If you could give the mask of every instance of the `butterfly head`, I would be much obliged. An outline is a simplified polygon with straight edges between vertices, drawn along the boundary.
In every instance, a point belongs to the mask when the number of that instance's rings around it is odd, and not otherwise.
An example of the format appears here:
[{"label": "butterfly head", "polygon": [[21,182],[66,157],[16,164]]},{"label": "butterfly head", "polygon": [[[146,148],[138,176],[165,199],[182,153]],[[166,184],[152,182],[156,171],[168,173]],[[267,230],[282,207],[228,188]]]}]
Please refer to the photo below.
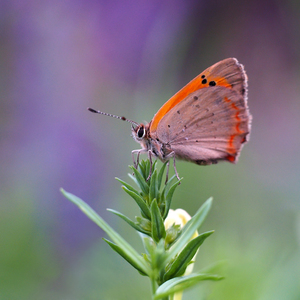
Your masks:
[{"label": "butterfly head", "polygon": [[139,143],[144,139],[148,138],[149,126],[144,124],[140,124],[136,126],[135,127],[132,123],[131,129],[133,138]]},{"label": "butterfly head", "polygon": [[134,140],[140,144],[141,144],[142,147],[146,149],[150,149],[150,143],[149,128],[149,124],[145,124],[147,125],[141,123],[140,125],[134,126],[132,123],[131,129]]}]

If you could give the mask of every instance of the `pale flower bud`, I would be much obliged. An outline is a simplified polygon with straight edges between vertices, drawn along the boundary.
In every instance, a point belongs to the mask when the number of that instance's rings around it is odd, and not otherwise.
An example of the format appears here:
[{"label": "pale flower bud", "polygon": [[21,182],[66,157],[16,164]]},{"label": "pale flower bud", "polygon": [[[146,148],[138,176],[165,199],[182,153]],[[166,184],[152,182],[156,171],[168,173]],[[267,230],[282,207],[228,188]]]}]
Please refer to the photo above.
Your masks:
[{"label": "pale flower bud", "polygon": [[[182,209],[178,209],[174,210],[170,209],[167,217],[165,220],[164,224],[166,230],[174,224],[180,226],[180,228],[184,228],[183,227],[191,218],[191,217],[186,211]],[[194,264],[195,263],[190,263],[192,264],[189,264],[184,274],[184,275],[188,275],[192,272]],[[197,237],[198,235],[198,231],[195,231],[194,235],[192,236],[191,240]],[[197,254],[197,252],[193,258],[194,261]]]},{"label": "pale flower bud", "polygon": [[[178,209],[174,210],[170,209],[167,218],[166,218],[164,223],[165,227],[166,230],[174,224],[179,225],[181,229],[191,218],[191,217],[186,211],[182,209]],[[194,263],[190,263],[187,267],[185,272],[184,275],[188,275],[191,274],[194,266]],[[182,292],[174,293],[173,300],[181,300],[182,298]],[[194,235],[192,236],[191,240],[197,237],[198,235],[198,231],[195,231]],[[198,252],[198,250],[192,260],[194,261]]]}]

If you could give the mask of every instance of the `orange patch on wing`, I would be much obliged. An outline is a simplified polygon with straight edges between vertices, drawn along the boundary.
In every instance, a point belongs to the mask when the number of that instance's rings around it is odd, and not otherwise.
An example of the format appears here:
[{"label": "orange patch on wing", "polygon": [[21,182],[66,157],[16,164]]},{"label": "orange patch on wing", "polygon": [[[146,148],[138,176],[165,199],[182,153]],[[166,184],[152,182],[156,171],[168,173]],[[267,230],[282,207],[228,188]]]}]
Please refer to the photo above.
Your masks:
[{"label": "orange patch on wing", "polygon": [[232,86],[225,78],[219,77],[215,77],[207,75],[205,78],[206,79],[205,84],[201,83],[203,82],[202,74],[203,76],[206,72],[203,72],[196,77],[185,86],[166,102],[158,111],[153,118],[150,127],[150,133],[156,131],[158,124],[163,117],[175,106],[182,101],[189,95],[194,92],[202,88],[210,87],[209,83],[213,80],[216,84],[216,86],[222,86],[232,88]]},{"label": "orange patch on wing", "polygon": [[235,129],[236,127],[236,130],[239,134],[243,132],[240,128],[241,120],[240,116],[239,118],[239,113],[237,110],[235,117],[235,119],[239,122],[237,123]]},{"label": "orange patch on wing", "polygon": [[228,155],[226,158],[227,160],[233,163],[235,162],[235,156],[231,155]]},{"label": "orange patch on wing", "polygon": [[229,139],[229,143],[228,141],[229,147],[228,152],[231,153],[233,152],[231,151],[235,151],[231,149],[234,147],[233,142],[236,135],[234,134],[232,134]]},{"label": "orange patch on wing", "polygon": [[237,121],[241,121],[241,118],[239,116],[239,112],[236,112],[235,118]]},{"label": "orange patch on wing", "polygon": [[246,142],[247,141],[246,137],[244,137],[241,142],[242,144]]},{"label": "orange patch on wing", "polygon": [[237,123],[235,128],[238,133],[242,133],[242,132],[239,127],[240,125],[240,123]]},{"label": "orange patch on wing", "polygon": [[231,103],[231,107],[235,110],[238,110],[238,107],[233,103]]},{"label": "orange patch on wing", "polygon": [[[235,128],[236,134],[234,134],[230,135],[228,142],[227,152],[231,155],[229,155],[226,159],[232,162],[236,161],[235,160],[235,157],[230,154],[236,154],[237,150],[234,145],[234,139],[244,132],[240,129],[241,121],[239,109],[236,105],[236,104],[226,97],[224,97],[224,101],[228,103],[230,103],[230,107],[234,110],[236,111],[234,117],[237,122],[235,126]],[[241,143],[245,142],[245,140],[242,140]]]},{"label": "orange patch on wing", "polygon": [[[239,136],[239,135],[243,133],[244,132],[240,129],[241,121],[239,109],[236,105],[236,104],[226,97],[224,97],[224,101],[228,103],[230,103],[230,107],[236,111],[234,118],[235,118],[237,122],[235,126],[235,131],[237,132],[236,134],[232,134],[229,139],[228,142],[227,152],[231,154],[235,154],[237,151],[237,149],[235,149],[234,142],[233,144],[235,138]],[[233,160],[232,155],[229,155],[226,159],[232,162],[233,161],[235,161],[235,156]],[[245,139],[241,141],[241,144],[245,142],[246,141]]]}]

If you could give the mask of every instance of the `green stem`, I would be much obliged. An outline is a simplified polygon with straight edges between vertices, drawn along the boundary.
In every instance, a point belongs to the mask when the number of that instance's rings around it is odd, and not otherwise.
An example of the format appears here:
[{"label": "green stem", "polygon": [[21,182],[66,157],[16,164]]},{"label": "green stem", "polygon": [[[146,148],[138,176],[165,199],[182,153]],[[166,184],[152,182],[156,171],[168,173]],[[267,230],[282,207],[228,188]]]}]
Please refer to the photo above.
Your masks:
[{"label": "green stem", "polygon": [[151,280],[151,285],[152,295],[153,297],[156,291],[156,287],[157,288],[155,279],[152,275]]}]

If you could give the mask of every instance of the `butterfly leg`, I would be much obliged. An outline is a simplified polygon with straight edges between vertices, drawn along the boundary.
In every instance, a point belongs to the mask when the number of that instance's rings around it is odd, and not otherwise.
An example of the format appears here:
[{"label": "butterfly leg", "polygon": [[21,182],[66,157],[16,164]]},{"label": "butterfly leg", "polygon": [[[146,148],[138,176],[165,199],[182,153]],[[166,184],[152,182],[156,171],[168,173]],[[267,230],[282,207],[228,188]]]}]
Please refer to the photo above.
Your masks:
[{"label": "butterfly leg", "polygon": [[150,167],[149,174],[147,178],[147,182],[151,177],[152,173],[152,167],[153,163],[152,162],[152,158],[153,152],[150,150],[148,150],[148,156],[150,163]]},{"label": "butterfly leg", "polygon": [[[132,158],[134,167],[137,169],[139,163],[139,159],[140,153],[143,153],[147,151],[146,149],[136,149],[138,150],[134,150],[130,153],[132,153]],[[134,154],[137,153],[137,158],[135,162],[135,159]]]},{"label": "butterfly leg", "polygon": [[173,165],[176,176],[179,181],[180,181],[180,178],[176,168],[175,157],[175,152],[172,153],[174,153],[173,156]]},{"label": "butterfly leg", "polygon": [[[175,173],[176,176],[179,181],[180,181],[180,178],[176,168],[175,153],[173,150],[172,152],[167,155],[166,158],[166,159],[171,160],[169,159],[173,158],[173,165]],[[168,160],[167,166],[166,179],[166,183],[168,180],[169,164],[169,162]]]}]

